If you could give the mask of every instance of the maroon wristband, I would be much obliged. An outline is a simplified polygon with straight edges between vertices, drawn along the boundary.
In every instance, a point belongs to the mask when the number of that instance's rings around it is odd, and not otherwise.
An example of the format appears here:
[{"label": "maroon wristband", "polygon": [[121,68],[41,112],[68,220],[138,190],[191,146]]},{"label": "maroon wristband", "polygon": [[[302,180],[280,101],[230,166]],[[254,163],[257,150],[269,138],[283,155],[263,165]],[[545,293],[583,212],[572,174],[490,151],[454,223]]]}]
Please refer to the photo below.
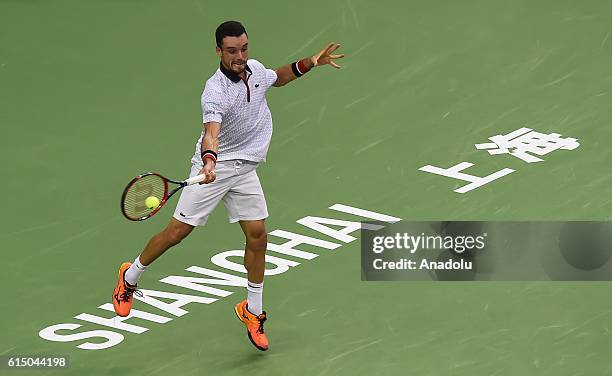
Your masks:
[{"label": "maroon wristband", "polygon": [[297,63],[297,67],[300,72],[302,75],[308,72],[311,68],[308,68],[306,64],[306,60],[308,59],[302,59]]},{"label": "maroon wristband", "polygon": [[201,153],[201,158],[204,163],[206,163],[206,159],[211,159],[216,165],[217,159],[217,155],[214,151],[210,150],[205,150],[205,151]]},{"label": "maroon wristband", "polygon": [[311,69],[307,67],[306,62],[306,58],[299,61],[292,63],[291,66],[292,71],[296,77],[300,77]]}]

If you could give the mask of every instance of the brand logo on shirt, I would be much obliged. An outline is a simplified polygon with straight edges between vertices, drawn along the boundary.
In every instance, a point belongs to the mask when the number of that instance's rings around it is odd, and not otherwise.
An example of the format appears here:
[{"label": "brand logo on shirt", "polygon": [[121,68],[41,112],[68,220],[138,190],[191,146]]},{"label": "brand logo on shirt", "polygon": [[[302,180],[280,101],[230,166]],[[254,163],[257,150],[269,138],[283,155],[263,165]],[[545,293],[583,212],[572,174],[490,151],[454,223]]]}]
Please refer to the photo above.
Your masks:
[{"label": "brand logo on shirt", "polygon": [[256,85],[255,83],[255,88],[258,88],[259,86],[258,82]]}]

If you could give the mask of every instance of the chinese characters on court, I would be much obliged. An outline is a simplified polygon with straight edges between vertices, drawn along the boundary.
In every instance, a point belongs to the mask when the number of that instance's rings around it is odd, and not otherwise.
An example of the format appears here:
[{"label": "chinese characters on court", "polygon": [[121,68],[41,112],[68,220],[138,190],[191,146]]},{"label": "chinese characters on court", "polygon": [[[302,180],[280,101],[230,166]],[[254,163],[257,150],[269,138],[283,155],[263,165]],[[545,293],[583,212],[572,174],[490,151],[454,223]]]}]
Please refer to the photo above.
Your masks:
[{"label": "chinese characters on court", "polygon": [[[538,157],[543,156],[560,149],[565,150],[574,150],[580,145],[575,138],[562,138],[560,134],[556,133],[546,134],[534,131],[532,129],[524,127],[505,135],[498,135],[488,138],[492,142],[475,144],[476,149],[481,150],[487,150],[490,155],[509,154],[522,160],[528,163],[542,162],[544,160]],[[489,183],[515,171],[514,169],[509,168],[505,168],[483,177],[476,176],[462,172],[464,170],[474,165],[468,162],[462,162],[448,168],[443,168],[430,165],[423,166],[418,170],[469,182],[467,184],[454,190],[456,193],[465,193]]]}]

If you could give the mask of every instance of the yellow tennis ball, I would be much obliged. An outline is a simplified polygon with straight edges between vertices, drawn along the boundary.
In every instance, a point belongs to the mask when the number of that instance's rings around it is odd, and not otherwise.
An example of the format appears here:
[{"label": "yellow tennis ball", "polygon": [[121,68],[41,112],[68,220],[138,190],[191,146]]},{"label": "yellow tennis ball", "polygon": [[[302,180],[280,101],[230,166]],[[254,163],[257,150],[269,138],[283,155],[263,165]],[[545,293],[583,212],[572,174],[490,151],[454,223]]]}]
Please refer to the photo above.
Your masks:
[{"label": "yellow tennis ball", "polygon": [[150,196],[145,199],[145,205],[150,209],[154,209],[158,207],[160,203],[160,201],[157,197],[153,196]]}]

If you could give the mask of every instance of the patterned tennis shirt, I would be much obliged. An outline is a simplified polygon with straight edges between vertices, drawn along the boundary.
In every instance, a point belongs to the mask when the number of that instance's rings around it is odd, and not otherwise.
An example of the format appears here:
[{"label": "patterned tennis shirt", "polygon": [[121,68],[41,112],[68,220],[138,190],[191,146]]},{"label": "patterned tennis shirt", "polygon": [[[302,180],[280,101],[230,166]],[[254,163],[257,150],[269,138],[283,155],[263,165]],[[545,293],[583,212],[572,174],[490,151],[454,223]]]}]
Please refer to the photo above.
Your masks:
[{"label": "patterned tennis shirt", "polygon": [[[237,74],[228,70],[221,64],[219,68],[206,82],[201,98],[201,103],[203,118],[203,123],[212,122],[220,122],[218,161],[240,159],[258,162],[265,161],[272,134],[272,117],[265,96],[268,90],[278,79],[275,71],[267,68],[257,60],[249,59],[246,66],[246,79],[242,80]],[[193,164],[202,164],[201,157],[201,143],[205,133],[204,128],[196,144],[196,149],[192,160]]]}]

